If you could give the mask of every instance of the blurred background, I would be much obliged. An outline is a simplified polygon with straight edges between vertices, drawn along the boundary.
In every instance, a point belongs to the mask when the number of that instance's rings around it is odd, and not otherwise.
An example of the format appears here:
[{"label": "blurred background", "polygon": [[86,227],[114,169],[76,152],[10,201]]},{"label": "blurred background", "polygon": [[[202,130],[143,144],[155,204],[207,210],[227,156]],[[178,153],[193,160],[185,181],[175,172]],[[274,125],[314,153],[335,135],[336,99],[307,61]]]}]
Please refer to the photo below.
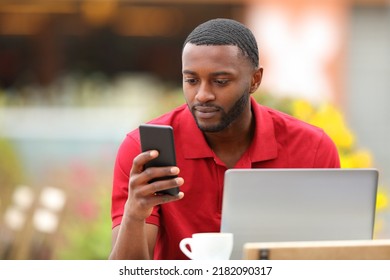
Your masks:
[{"label": "blurred background", "polygon": [[390,216],[388,206],[388,196],[390,185],[390,150],[386,146],[390,141],[390,111],[386,109],[390,101],[390,2],[386,0],[206,0],[57,0],[0,0],[0,259],[107,259],[111,245],[110,199],[113,167],[117,150],[126,133],[135,128],[141,123],[169,110],[184,102],[181,90],[181,50],[184,39],[195,26],[211,18],[223,17],[239,20],[251,28],[258,40],[261,64],[264,68],[263,82],[255,97],[265,104],[324,128],[334,140],[339,148],[343,167],[375,167],[381,172],[375,226],[375,239],[390,238]]}]

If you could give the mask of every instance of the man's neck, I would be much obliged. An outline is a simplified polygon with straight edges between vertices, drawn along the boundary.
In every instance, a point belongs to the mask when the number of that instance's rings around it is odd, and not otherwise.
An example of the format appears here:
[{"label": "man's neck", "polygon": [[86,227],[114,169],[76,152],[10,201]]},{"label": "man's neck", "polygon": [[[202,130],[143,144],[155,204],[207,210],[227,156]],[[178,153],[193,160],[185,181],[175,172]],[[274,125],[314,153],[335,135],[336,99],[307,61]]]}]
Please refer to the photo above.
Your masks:
[{"label": "man's neck", "polygon": [[204,133],[207,142],[210,147],[219,158],[226,164],[227,168],[233,168],[239,160],[249,147],[252,141],[254,133],[255,127],[255,120],[251,111],[249,118],[244,122],[240,122],[232,123],[231,126],[220,132],[214,133]]}]

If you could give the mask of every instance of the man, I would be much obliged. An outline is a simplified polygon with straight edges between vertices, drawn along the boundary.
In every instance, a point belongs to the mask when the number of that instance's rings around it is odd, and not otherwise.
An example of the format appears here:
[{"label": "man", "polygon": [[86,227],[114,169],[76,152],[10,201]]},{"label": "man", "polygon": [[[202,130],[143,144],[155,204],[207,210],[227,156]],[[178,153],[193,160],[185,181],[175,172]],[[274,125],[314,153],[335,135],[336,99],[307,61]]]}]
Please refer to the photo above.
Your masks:
[{"label": "man", "polygon": [[[183,91],[187,103],[164,115],[150,122],[173,126],[176,146],[177,166],[144,169],[144,165],[159,154],[156,150],[141,153],[139,133],[138,129],[129,133],[119,149],[114,172],[112,204],[113,236],[113,246],[110,259],[185,259],[179,248],[180,240],[197,232],[219,232],[220,228],[224,171],[230,168],[326,168],[339,167],[339,157],[335,146],[328,136],[320,129],[304,123],[278,111],[262,106],[249,96],[257,90],[261,82],[263,70],[259,65],[259,57],[256,41],[250,30],[240,23],[227,19],[214,19],[206,22],[195,28],[185,41],[182,52]],[[171,188],[179,185],[181,191],[177,196],[155,195],[157,191]],[[179,175],[176,179],[165,180],[147,184],[151,179],[170,175]]]}]

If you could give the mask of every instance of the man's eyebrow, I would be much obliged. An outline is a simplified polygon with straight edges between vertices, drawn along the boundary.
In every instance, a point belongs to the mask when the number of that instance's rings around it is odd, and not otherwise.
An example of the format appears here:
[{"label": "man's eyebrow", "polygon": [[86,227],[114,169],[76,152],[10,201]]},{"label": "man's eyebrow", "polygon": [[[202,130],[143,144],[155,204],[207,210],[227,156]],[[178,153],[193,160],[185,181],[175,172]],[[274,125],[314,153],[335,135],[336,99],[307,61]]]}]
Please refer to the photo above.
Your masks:
[{"label": "man's eyebrow", "polygon": [[232,75],[232,73],[227,71],[217,71],[219,72],[214,72],[210,74],[213,76],[225,76]]},{"label": "man's eyebrow", "polygon": [[183,70],[183,72],[181,73],[186,74],[195,75],[196,73],[196,72],[189,70]]},{"label": "man's eyebrow", "polygon": [[[216,71],[218,72],[214,72],[209,75],[211,76],[224,76],[233,75],[233,73],[226,71]],[[196,72],[189,70],[183,70],[182,74],[196,75]]]}]

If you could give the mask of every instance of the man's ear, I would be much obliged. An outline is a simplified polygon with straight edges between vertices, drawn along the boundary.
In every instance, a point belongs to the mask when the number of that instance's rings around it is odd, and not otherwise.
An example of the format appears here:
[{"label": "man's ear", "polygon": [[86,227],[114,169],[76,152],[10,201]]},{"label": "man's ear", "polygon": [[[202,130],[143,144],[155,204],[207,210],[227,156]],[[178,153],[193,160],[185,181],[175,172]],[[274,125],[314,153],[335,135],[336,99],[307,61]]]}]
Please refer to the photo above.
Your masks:
[{"label": "man's ear", "polygon": [[263,68],[260,66],[254,73],[252,77],[251,85],[250,89],[250,93],[254,93],[257,90],[261,83],[263,74]]}]

